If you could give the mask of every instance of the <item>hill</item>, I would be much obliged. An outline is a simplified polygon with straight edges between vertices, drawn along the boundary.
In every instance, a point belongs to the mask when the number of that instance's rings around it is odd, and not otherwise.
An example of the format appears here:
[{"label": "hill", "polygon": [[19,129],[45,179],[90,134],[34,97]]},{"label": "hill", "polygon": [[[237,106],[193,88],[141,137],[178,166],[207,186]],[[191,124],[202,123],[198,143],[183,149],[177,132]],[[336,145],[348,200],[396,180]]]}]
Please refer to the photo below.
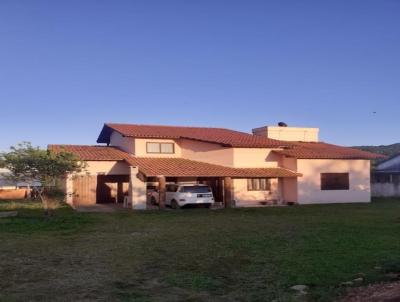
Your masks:
[{"label": "hill", "polygon": [[397,143],[389,145],[369,146],[355,146],[352,148],[356,148],[362,150],[371,152],[385,155],[389,157],[394,156],[392,155],[400,154],[400,143]]}]

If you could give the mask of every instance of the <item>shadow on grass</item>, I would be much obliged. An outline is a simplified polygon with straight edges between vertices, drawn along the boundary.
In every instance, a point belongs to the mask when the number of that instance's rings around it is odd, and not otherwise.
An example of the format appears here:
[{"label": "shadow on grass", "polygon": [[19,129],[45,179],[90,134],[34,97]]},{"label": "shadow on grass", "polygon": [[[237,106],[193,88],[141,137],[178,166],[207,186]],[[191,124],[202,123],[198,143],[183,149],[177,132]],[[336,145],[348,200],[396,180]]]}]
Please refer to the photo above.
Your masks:
[{"label": "shadow on grass", "polygon": [[0,233],[7,233],[30,234],[40,232],[56,232],[60,234],[67,234],[79,231],[84,226],[94,221],[96,217],[89,215],[83,215],[76,212],[67,205],[63,204],[56,209],[54,211],[52,216],[45,216],[43,209],[40,202],[24,201],[0,201],[0,211],[17,211],[18,215],[14,217],[10,217],[0,218]]}]

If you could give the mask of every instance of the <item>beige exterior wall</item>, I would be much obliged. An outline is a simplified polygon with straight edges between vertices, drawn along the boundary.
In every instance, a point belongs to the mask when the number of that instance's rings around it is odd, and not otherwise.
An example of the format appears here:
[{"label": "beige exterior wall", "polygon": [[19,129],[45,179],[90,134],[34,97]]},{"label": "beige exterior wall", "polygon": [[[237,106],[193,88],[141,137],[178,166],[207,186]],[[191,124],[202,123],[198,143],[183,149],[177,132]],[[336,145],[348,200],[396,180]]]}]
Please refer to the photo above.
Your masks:
[{"label": "beige exterior wall", "polygon": [[299,178],[282,178],[281,181],[282,187],[281,185],[282,199],[286,202],[290,202],[297,203],[298,201],[298,186],[297,188]]},{"label": "beige exterior wall", "polygon": [[129,167],[125,162],[119,161],[86,161],[87,165],[85,169],[78,174],[86,174],[95,175],[101,173],[113,175],[125,175],[129,174]]},{"label": "beige exterior wall", "polygon": [[184,158],[221,165],[232,167],[240,167],[257,168],[266,167],[277,167],[278,165],[279,156],[271,152],[273,149],[259,148],[230,148],[224,147],[218,144],[182,139],[180,142],[182,153],[182,157]]},{"label": "beige exterior wall", "polygon": [[258,148],[233,148],[233,166],[240,168],[253,168],[274,167],[278,167],[278,164],[280,156],[272,152],[272,149]]},{"label": "beige exterior wall", "polygon": [[[73,205],[73,196],[75,191],[73,179],[78,175],[83,176],[81,175],[86,175],[95,176],[99,174],[114,175],[128,175],[130,171],[129,166],[125,162],[119,161],[86,161],[86,168],[82,171],[78,173],[74,174],[69,174],[64,181],[64,184],[63,184],[66,195],[66,202],[71,205]],[[94,198],[91,202],[92,205],[96,204],[96,200]]]},{"label": "beige exterior wall", "polygon": [[[298,160],[297,165],[298,171],[304,175],[298,178],[298,204],[336,203],[367,202],[370,202],[371,197],[370,178],[370,160]],[[320,173],[349,173],[350,183],[350,190],[340,190],[322,191],[320,187]]]},{"label": "beige exterior wall", "polygon": [[279,160],[279,164],[281,168],[282,167],[293,171],[297,171],[297,160],[296,158],[292,158],[283,156],[281,156]]},{"label": "beige exterior wall", "polygon": [[181,154],[182,157],[188,159],[216,164],[227,166],[234,166],[233,152],[233,148],[227,148],[217,144],[196,141],[192,140],[182,139],[180,140]]},{"label": "beige exterior wall", "polygon": [[119,147],[119,148],[128,153],[135,154],[135,139],[130,137],[125,137],[123,136],[119,133],[115,131],[113,131],[110,137],[110,145]]},{"label": "beige exterior wall", "polygon": [[280,140],[285,141],[293,141],[314,142],[318,142],[319,138],[319,128],[290,127],[265,126],[267,127],[256,128],[252,130],[253,134],[263,136],[267,136],[268,138]]},{"label": "beige exterior wall", "polygon": [[281,200],[280,192],[278,184],[278,179],[274,178],[275,179],[271,179],[271,191],[247,191],[247,179],[233,179],[233,198],[235,201],[237,207],[244,207],[249,206],[260,205],[260,202],[271,200]]},{"label": "beige exterior wall", "polygon": [[[233,179],[233,197],[236,201],[238,206],[244,206],[258,203],[266,200],[277,199],[289,202],[297,202],[301,204],[360,202],[370,202],[370,160],[299,160],[292,158],[282,157],[272,152],[273,149],[261,148],[228,148],[217,144],[185,139],[172,140],[168,139],[132,139],[123,137],[115,131],[111,137],[111,145],[119,146],[120,148],[137,156],[148,157],[178,157],[231,167],[251,168],[274,167],[283,167],[303,174],[303,177],[279,179],[274,180],[272,193],[260,191],[247,191],[247,179]],[[343,190],[321,191],[320,186],[320,173],[350,173],[350,190]],[[273,133],[274,129],[281,130],[279,139],[301,140],[312,141],[318,140],[318,128],[292,128],[272,127],[269,133]],[[88,167],[84,173],[96,174],[100,173],[111,174],[129,174],[129,168],[125,163],[119,162],[88,162]],[[175,144],[175,154],[150,154],[146,152],[146,142],[166,142]],[[132,184],[135,192],[144,192],[145,183],[140,183],[140,180],[136,180],[136,185]],[[261,127],[258,131],[265,133],[266,129]],[[282,131],[287,131],[283,137]]]},{"label": "beige exterior wall", "polygon": [[[163,139],[150,139],[136,138],[135,141],[135,151],[134,155],[140,157],[181,157],[181,147],[179,143],[179,140]],[[147,142],[153,142],[164,143],[162,142],[170,143],[174,143],[174,149],[175,153],[173,154],[151,153],[147,153],[147,151],[146,146]]]}]

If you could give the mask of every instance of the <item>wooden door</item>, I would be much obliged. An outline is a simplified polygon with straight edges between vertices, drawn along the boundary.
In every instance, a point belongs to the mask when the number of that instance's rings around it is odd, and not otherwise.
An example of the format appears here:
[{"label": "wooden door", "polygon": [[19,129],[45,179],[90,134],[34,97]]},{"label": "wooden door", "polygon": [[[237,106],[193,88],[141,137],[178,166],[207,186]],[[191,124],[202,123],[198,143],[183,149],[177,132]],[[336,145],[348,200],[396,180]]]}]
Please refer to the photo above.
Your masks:
[{"label": "wooden door", "polygon": [[73,189],[74,193],[73,198],[73,205],[92,205],[96,203],[97,178],[97,176],[82,175],[78,175],[73,178]]}]

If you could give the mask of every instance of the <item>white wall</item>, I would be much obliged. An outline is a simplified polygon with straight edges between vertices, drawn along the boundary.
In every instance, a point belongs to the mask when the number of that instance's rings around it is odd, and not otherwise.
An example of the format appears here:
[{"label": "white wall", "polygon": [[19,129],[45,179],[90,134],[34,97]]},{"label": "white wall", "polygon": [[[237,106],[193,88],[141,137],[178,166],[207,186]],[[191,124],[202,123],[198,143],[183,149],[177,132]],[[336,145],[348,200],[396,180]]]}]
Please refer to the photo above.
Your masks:
[{"label": "white wall", "polygon": [[400,197],[400,183],[391,183],[385,182],[387,183],[372,183],[371,188],[372,192],[372,196],[377,197]]},{"label": "white wall", "polygon": [[[298,178],[298,204],[336,203],[370,202],[371,198],[370,177],[370,160],[318,160],[314,159],[310,160],[299,159],[297,162],[298,172],[303,174],[303,176]],[[320,173],[349,173],[350,183],[350,190],[337,190],[321,191]]]},{"label": "white wall", "polygon": [[136,167],[130,167],[130,171],[129,194],[129,199],[131,203],[133,209],[142,210],[146,209],[147,205],[146,184],[145,180],[144,182],[139,176],[138,178],[139,169]]}]

